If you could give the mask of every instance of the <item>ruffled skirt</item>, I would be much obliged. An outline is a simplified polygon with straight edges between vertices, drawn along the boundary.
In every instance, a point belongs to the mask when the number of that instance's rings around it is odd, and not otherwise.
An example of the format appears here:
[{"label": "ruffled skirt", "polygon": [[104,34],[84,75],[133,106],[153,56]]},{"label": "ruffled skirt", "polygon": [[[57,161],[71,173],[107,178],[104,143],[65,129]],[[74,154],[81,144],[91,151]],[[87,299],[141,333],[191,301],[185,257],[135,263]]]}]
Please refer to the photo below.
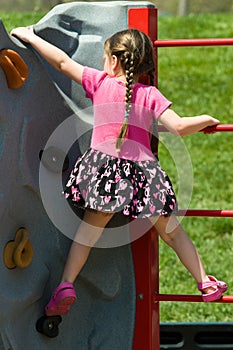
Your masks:
[{"label": "ruffled skirt", "polygon": [[177,209],[177,202],[170,179],[164,170],[160,166],[157,161],[141,161],[137,162],[129,160],[114,157],[93,149],[89,149],[79,158],[74,166],[64,189],[65,196],[73,208],[88,208],[99,211],[110,212],[121,212],[125,215],[132,218],[146,218],[146,217],[163,215],[167,216]]}]

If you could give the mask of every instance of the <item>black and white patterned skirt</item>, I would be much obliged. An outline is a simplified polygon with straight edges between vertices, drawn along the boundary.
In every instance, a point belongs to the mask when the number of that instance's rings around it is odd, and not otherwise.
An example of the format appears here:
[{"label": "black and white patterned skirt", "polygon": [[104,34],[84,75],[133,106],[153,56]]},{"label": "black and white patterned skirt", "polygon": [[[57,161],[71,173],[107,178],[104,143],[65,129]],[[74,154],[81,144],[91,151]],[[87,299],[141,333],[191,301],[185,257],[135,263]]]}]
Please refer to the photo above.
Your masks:
[{"label": "black and white patterned skirt", "polygon": [[110,212],[121,212],[125,215],[132,218],[146,218],[146,217],[163,215],[167,216],[177,209],[177,202],[170,179],[164,170],[160,166],[157,161],[133,161],[114,157],[93,149],[89,149],[79,158],[74,166],[64,189],[64,193],[71,206],[92,209],[99,211]]}]

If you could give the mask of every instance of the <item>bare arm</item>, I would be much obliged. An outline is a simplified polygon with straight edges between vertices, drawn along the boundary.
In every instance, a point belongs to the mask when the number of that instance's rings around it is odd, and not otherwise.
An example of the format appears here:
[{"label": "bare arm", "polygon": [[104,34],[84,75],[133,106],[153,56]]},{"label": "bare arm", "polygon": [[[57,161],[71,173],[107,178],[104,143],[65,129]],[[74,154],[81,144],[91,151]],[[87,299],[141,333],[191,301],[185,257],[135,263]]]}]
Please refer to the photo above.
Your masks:
[{"label": "bare arm", "polygon": [[44,40],[35,34],[32,27],[21,27],[12,30],[11,34],[17,37],[27,43],[31,44],[34,49],[50,64],[56,69],[67,76],[75,81],[80,84],[82,83],[82,75],[84,67],[80,64],[71,59],[67,54],[60,49]]},{"label": "bare arm", "polygon": [[176,135],[184,136],[192,134],[197,132],[205,128],[205,127],[215,125],[221,123],[216,119],[208,115],[203,115],[191,117],[181,117],[171,109],[167,109],[159,118],[159,121],[172,133]]}]

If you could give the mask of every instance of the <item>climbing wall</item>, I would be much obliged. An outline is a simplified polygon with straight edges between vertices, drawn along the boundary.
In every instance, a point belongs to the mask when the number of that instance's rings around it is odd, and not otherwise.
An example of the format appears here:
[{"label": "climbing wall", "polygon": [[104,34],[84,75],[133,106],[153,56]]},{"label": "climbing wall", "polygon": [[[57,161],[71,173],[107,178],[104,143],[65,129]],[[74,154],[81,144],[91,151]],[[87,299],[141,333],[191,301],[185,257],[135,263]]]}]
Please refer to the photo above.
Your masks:
[{"label": "climbing wall", "polygon": [[[8,35],[2,22],[0,25],[0,156],[1,160],[0,175],[0,214],[1,226],[0,243],[2,259],[0,266],[1,283],[0,288],[0,332],[5,350],[34,350],[70,349],[87,350],[132,349],[134,333],[135,307],[135,284],[133,260],[130,244],[116,244],[106,249],[94,248],[89,260],[75,284],[78,300],[68,315],[64,317],[59,325],[59,335],[56,321],[41,327],[39,333],[35,326],[37,321],[43,314],[43,309],[60,278],[73,234],[66,234],[63,222],[67,223],[67,218],[62,210],[53,210],[60,199],[60,185],[68,175],[76,158],[88,148],[92,129],[92,115],[90,105],[80,87],[55,71],[36,54],[31,47]],[[57,6],[34,26],[37,34],[58,46],[79,62],[97,68],[101,67],[104,41],[111,33],[128,27],[128,9],[132,7],[153,7],[149,2],[119,1],[111,2],[75,2]],[[116,216],[110,223],[107,229],[111,231],[117,225],[119,235],[130,235],[120,216]],[[70,137],[60,133],[59,126],[71,120]],[[54,202],[48,202],[47,193],[54,195]],[[64,153],[66,157],[65,167],[61,165]],[[56,333],[48,334],[49,326]],[[67,232],[72,232],[71,228],[67,226]],[[80,222],[81,214],[76,225]]]}]

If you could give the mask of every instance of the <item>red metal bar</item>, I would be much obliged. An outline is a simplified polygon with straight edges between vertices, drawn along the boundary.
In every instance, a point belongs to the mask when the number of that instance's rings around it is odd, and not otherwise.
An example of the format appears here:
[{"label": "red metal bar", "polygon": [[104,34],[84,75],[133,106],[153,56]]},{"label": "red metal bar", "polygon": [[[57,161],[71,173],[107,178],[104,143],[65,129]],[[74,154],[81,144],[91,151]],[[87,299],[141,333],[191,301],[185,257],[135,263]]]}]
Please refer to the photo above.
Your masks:
[{"label": "red metal bar", "polygon": [[[164,301],[181,302],[203,302],[201,295],[186,295],[164,294],[158,294],[154,296],[154,302]],[[217,303],[233,303],[233,296],[222,296],[221,299],[213,302]]]},{"label": "red metal bar", "polygon": [[[169,297],[173,301],[202,301],[201,296],[164,295],[159,293],[159,257],[158,236],[154,230],[149,230],[146,234],[131,243],[134,260],[134,264],[136,279],[136,314],[133,350],[160,350],[160,330],[159,307],[159,301],[169,301]],[[158,65],[158,47],[181,46],[205,46],[228,45],[233,45],[233,38],[223,39],[225,38],[215,39],[193,39],[171,40],[157,40],[157,9],[153,8],[131,8],[128,14],[128,27],[141,30],[150,36],[154,44],[156,68]],[[212,216],[232,216],[232,211],[217,211],[213,210],[209,211],[197,210],[187,210],[184,215],[191,216]],[[205,132],[226,131],[233,131],[233,125],[219,125],[201,130]],[[224,296],[220,302],[233,302],[233,297]],[[158,72],[155,73],[155,85],[158,86]],[[160,126],[158,131],[168,131]],[[149,83],[147,79],[139,81]]]},{"label": "red metal bar", "polygon": [[[155,230],[151,229],[145,234],[143,236],[132,243],[132,249],[134,260],[134,266],[136,281],[136,315],[134,331],[134,339],[133,350],[156,350],[160,348],[159,329],[159,310],[157,310],[159,303],[154,302],[154,294],[158,289],[156,286],[159,280],[155,272],[159,271],[158,262],[158,236]],[[133,234],[133,226],[131,231]]]},{"label": "red metal bar", "polygon": [[148,35],[151,39],[152,41],[156,41],[157,39],[157,9],[155,8],[130,8],[128,12],[128,28],[134,28],[142,31]]},{"label": "red metal bar", "polygon": [[[139,239],[135,240],[131,245],[134,259],[134,265],[136,284],[136,311],[134,337],[133,350],[160,350],[160,328],[159,303],[154,302],[153,298],[154,294],[159,292],[159,272],[158,235],[154,229],[151,229]],[[128,12],[128,27],[138,29],[144,32],[150,37],[152,41],[157,40],[157,18],[158,14],[156,8],[131,8]],[[149,83],[148,75],[144,77],[140,77],[140,82],[147,84]],[[157,67],[157,47],[154,47],[156,67]],[[155,77],[155,84],[157,87],[157,71]],[[133,235],[133,226],[131,231]]]},{"label": "red metal bar", "polygon": [[203,217],[233,217],[233,210],[215,210],[195,209],[192,209],[188,210],[179,210],[176,215],[179,216],[186,216]]},{"label": "red metal bar", "polygon": [[[157,25],[158,21],[157,20],[158,13],[157,8],[131,8],[128,12],[128,28],[134,28],[142,31],[146,34],[151,38],[152,42],[156,40],[157,40],[157,31],[158,33]],[[140,76],[140,77],[139,81],[144,84],[149,84],[149,79],[148,75],[144,75],[146,76]],[[155,45],[154,49],[155,53],[155,64],[157,68],[157,48]],[[157,86],[158,82],[157,73],[155,75],[155,86]]]},{"label": "red metal bar", "polygon": [[233,124],[217,124],[219,125],[209,126],[201,130],[201,132],[229,132],[233,131]]},{"label": "red metal bar", "polygon": [[[232,132],[233,130],[233,124],[217,124],[219,125],[210,126],[205,128],[200,131],[202,132],[210,133],[213,132]],[[159,125],[158,127],[158,131],[161,132],[167,132],[170,131],[163,126],[164,125]]]},{"label": "red metal bar", "polygon": [[201,46],[229,46],[233,45],[233,38],[210,38],[206,39],[187,39],[167,40],[156,40],[153,42],[154,46],[159,47],[174,47]]}]

